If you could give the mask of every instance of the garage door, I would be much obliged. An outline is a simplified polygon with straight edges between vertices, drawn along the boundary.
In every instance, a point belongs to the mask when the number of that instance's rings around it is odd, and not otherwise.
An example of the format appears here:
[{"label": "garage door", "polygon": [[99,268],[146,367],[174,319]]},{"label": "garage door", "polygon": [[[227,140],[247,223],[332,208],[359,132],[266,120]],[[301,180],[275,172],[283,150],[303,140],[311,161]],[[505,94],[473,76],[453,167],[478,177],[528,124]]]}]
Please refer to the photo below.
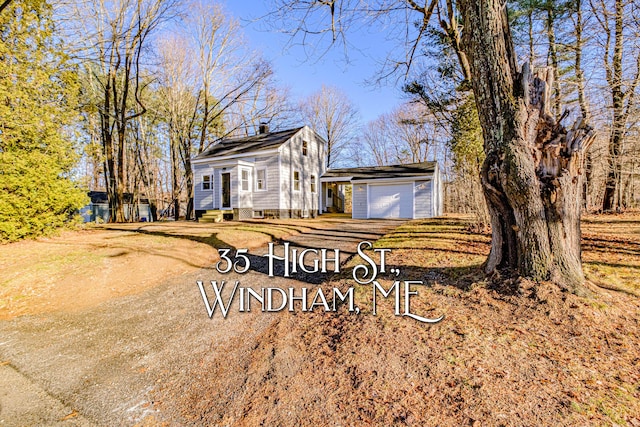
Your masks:
[{"label": "garage door", "polygon": [[413,218],[413,187],[411,183],[407,184],[370,185],[369,200],[369,218]]}]

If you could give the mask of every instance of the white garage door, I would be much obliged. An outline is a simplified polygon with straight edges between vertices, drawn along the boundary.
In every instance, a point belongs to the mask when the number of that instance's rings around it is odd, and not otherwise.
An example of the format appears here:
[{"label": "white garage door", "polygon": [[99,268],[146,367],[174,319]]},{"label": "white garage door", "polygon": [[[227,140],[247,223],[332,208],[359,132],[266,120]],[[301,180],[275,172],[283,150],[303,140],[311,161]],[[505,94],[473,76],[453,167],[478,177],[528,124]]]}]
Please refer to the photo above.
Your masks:
[{"label": "white garage door", "polygon": [[370,185],[369,200],[369,218],[413,218],[413,187],[411,183],[404,184]]}]

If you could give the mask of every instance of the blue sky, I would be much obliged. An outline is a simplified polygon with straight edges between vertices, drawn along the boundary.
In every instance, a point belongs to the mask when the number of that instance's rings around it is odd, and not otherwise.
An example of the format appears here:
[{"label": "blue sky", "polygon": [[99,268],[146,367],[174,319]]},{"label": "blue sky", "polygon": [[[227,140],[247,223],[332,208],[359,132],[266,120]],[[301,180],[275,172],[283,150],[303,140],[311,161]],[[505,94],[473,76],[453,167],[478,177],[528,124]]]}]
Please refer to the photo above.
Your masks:
[{"label": "blue sky", "polygon": [[390,85],[367,85],[365,81],[373,79],[380,67],[379,63],[391,48],[391,44],[385,40],[384,33],[377,33],[371,30],[356,32],[350,35],[348,41],[356,48],[348,49],[349,64],[345,59],[344,51],[341,46],[336,46],[323,55],[314,55],[307,60],[303,46],[294,45],[283,51],[290,41],[290,36],[274,31],[266,31],[264,23],[254,21],[268,12],[266,2],[259,0],[226,0],[225,7],[228,12],[241,22],[245,35],[253,49],[261,50],[265,57],[272,62],[277,78],[282,85],[290,87],[292,96],[298,100],[318,90],[324,84],[338,87],[347,95],[359,110],[363,123],[374,119],[380,115],[391,110],[403,101],[403,96],[400,90]]}]

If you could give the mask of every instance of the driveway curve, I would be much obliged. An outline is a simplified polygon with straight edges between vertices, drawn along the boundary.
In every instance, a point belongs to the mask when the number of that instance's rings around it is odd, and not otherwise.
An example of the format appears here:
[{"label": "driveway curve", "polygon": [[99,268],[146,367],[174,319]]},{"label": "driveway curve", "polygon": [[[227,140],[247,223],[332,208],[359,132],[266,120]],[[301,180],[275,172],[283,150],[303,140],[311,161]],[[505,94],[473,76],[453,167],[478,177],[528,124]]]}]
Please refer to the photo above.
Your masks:
[{"label": "driveway curve", "polygon": [[[317,280],[317,275],[267,278],[263,256],[267,247],[251,250],[252,270],[242,275],[228,274],[222,277],[211,267],[178,277],[140,294],[114,299],[88,310],[72,313],[55,313],[22,317],[0,322],[0,425],[9,426],[40,425],[129,425],[166,420],[160,402],[154,402],[154,391],[166,381],[198,373],[194,367],[204,354],[224,350],[226,344],[237,338],[252,339],[266,329],[278,313],[241,313],[231,310],[225,319],[217,313],[209,319],[196,283],[225,278],[227,284],[239,280],[243,286],[299,287]],[[292,248],[340,249],[342,262],[355,253],[358,243],[367,240],[373,242],[405,221],[395,220],[357,220],[338,218],[324,221],[310,221],[306,231],[287,239]],[[281,255],[283,242],[279,242],[277,249]]]}]

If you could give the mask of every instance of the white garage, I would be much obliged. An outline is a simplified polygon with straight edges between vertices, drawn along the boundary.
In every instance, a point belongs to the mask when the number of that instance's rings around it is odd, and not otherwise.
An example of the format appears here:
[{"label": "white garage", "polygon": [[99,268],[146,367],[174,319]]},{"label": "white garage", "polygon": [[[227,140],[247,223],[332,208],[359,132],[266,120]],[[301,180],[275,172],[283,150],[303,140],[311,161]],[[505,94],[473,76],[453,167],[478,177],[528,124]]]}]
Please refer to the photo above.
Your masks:
[{"label": "white garage", "polygon": [[413,188],[410,182],[400,184],[369,184],[369,218],[413,218]]},{"label": "white garage", "polygon": [[[332,197],[322,197],[320,203],[323,212],[336,212],[336,207],[351,206],[352,218],[358,219],[377,218],[392,218],[405,219],[428,218],[441,215],[443,209],[442,184],[438,164],[434,162],[424,162],[411,164],[361,168],[330,169],[321,177],[322,186]],[[347,195],[343,190],[351,183],[351,195]],[[344,203],[341,197],[350,198],[351,203]]]}]

